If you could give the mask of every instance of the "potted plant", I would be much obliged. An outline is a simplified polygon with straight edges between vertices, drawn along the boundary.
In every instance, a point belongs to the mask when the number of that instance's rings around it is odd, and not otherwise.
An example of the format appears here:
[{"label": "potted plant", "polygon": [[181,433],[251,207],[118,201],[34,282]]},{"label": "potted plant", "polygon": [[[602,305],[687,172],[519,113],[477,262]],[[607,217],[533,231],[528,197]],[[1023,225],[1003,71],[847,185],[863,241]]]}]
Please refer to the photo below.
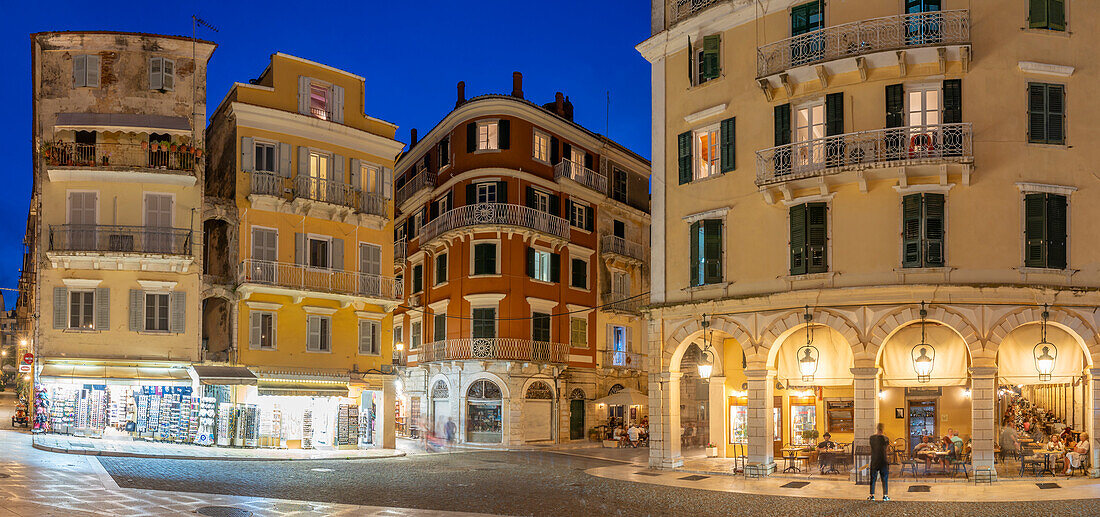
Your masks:
[{"label": "potted plant", "polygon": [[800,433],[804,443],[808,444],[805,450],[812,450],[817,439],[819,435],[818,431],[815,429],[811,429],[809,430],[805,430]]},{"label": "potted plant", "polygon": [[109,166],[110,154],[109,152],[101,155],[101,161],[103,166]]},{"label": "potted plant", "polygon": [[706,446],[705,453],[706,451],[706,457],[711,458],[718,456],[718,449],[716,444],[708,442]]}]

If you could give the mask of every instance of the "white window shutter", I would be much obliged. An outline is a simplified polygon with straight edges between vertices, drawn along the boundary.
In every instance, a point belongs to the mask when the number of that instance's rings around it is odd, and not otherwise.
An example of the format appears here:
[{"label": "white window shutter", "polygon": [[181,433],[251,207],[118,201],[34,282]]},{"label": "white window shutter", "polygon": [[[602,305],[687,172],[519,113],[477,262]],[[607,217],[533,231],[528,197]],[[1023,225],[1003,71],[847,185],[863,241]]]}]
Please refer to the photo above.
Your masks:
[{"label": "white window shutter", "polygon": [[270,340],[271,344],[271,348],[277,348],[277,313],[272,313],[271,318],[271,338]]},{"label": "white window shutter", "polygon": [[356,158],[352,158],[350,161],[350,170],[348,183],[354,188],[361,189],[363,185],[362,186],[361,172],[362,168],[360,160]]},{"label": "white window shutter", "polygon": [[96,288],[94,296],[95,311],[94,322],[95,330],[109,330],[110,321],[109,318],[110,307],[109,294],[110,288]]},{"label": "white window shutter", "polygon": [[343,255],[344,257],[344,240],[339,238],[333,238],[331,248],[332,252],[330,268],[334,269],[343,270],[344,266]]},{"label": "white window shutter", "polygon": [[298,160],[298,164],[297,177],[304,177],[309,176],[309,149],[303,146],[297,146]]},{"label": "white window shutter", "polygon": [[254,172],[255,168],[254,162],[255,152],[255,148],[254,139],[251,137],[241,137],[241,170],[244,172]]},{"label": "white window shutter", "polygon": [[149,69],[150,89],[159,90],[163,88],[162,81],[163,76],[162,71],[162,65],[163,59],[158,57],[152,57],[150,60]]},{"label": "white window shutter", "polygon": [[359,320],[359,354],[365,354],[369,353],[369,322],[365,320]]},{"label": "white window shutter", "polygon": [[308,323],[307,324],[307,349],[312,350],[316,350],[320,348],[320,318],[316,316],[307,316]]},{"label": "white window shutter", "polygon": [[85,56],[86,60],[86,75],[85,86],[92,87],[98,87],[100,80],[100,56],[96,55]]},{"label": "white window shutter", "polygon": [[163,66],[163,76],[162,87],[166,90],[174,90],[174,60],[164,59],[162,60]]},{"label": "white window shutter", "polygon": [[298,265],[304,265],[306,262],[306,234],[295,232],[295,263]]},{"label": "white window shutter", "polygon": [[383,168],[383,197],[386,199],[392,199],[393,195],[392,194],[392,169],[388,168]]},{"label": "white window shutter", "polygon": [[73,83],[74,87],[82,87],[86,86],[86,56],[82,55],[73,56]]},{"label": "white window shutter", "polygon": [[173,333],[184,333],[186,329],[186,291],[173,291],[170,295],[170,307],[169,330]]},{"label": "white window shutter", "polygon": [[255,349],[260,348],[261,344],[261,329],[262,315],[260,312],[254,311],[250,313],[250,348]]},{"label": "white window shutter", "polygon": [[632,327],[630,326],[625,327],[626,341],[625,345],[624,350],[628,352],[632,351],[634,348],[632,340]]},{"label": "white window shutter", "polygon": [[54,287],[53,307],[54,311],[53,326],[54,329],[63,329],[67,328],[67,312],[69,304],[67,287]]},{"label": "white window shutter", "polygon": [[344,123],[344,105],[345,91],[343,87],[336,85],[332,85],[332,107],[333,115],[332,120],[337,123]]},{"label": "white window shutter", "polygon": [[299,100],[299,113],[306,115],[310,115],[310,81],[309,77],[299,76],[299,84],[298,88]]},{"label": "white window shutter", "polygon": [[291,178],[292,148],[289,143],[279,143],[279,166],[278,170],[280,175],[284,178]]},{"label": "white window shutter", "polygon": [[606,350],[613,351],[615,350],[614,343],[614,326],[610,324],[607,324],[607,331]]},{"label": "white window shutter", "polygon": [[144,293],[142,290],[132,289],[130,293],[129,329],[136,332],[144,330]]},{"label": "white window shutter", "polygon": [[334,154],[333,159],[333,175],[338,183],[343,183],[347,180],[345,174],[345,166],[346,158],[338,154]]}]

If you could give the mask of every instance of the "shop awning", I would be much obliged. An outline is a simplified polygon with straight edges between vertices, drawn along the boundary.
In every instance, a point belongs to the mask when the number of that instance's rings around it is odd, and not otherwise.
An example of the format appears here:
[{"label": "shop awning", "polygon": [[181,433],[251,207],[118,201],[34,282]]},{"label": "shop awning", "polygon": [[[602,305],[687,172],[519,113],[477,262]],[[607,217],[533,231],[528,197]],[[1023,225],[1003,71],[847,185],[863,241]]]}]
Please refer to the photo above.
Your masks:
[{"label": "shop awning", "polygon": [[248,367],[234,366],[204,365],[193,365],[190,369],[192,378],[200,384],[205,385],[258,385],[258,379]]},{"label": "shop awning", "polygon": [[594,401],[596,404],[606,404],[610,406],[648,406],[648,396],[636,390],[630,388],[626,388],[614,394],[603,397]]},{"label": "shop awning", "polygon": [[178,134],[189,134],[193,131],[187,117],[180,116],[116,113],[58,113],[55,125],[56,129],[136,132],[144,131]]},{"label": "shop awning", "polygon": [[39,372],[36,378],[41,382],[77,384],[121,385],[145,384],[167,386],[187,386],[191,384],[191,379],[185,367],[113,365],[90,365],[63,363],[46,363]]},{"label": "shop awning", "polygon": [[316,375],[284,372],[256,371],[255,374],[258,378],[258,394],[262,396],[299,396],[322,397],[349,397],[349,377],[345,375]]}]

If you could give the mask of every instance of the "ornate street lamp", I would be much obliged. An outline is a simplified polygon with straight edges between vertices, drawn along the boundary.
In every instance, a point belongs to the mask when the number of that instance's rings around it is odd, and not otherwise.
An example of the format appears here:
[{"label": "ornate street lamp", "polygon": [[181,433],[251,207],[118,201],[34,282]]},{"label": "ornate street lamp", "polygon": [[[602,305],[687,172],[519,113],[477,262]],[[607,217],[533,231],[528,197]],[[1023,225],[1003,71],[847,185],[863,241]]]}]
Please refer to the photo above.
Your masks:
[{"label": "ornate street lamp", "polygon": [[931,373],[934,365],[935,351],[934,347],[926,342],[925,320],[927,314],[923,300],[920,308],[921,324],[921,341],[912,348],[911,355],[918,382],[923,383],[929,382]]},{"label": "ornate street lamp", "polygon": [[713,351],[711,348],[712,332],[710,329],[710,323],[707,319],[706,314],[702,314],[702,325],[704,333],[704,346],[702,350],[701,356],[697,364],[699,374],[702,379],[709,379],[712,373],[714,357]]},{"label": "ornate street lamp", "polygon": [[812,321],[813,317],[806,305],[806,311],[804,315],[804,319],[807,328],[806,333],[806,343],[796,351],[796,357],[803,382],[813,382],[816,371],[818,367],[819,351],[813,344],[813,328]]},{"label": "ornate street lamp", "polygon": [[1040,381],[1047,381],[1051,380],[1058,351],[1056,346],[1047,340],[1046,331],[1047,321],[1049,317],[1049,313],[1046,305],[1042,313],[1041,332],[1041,341],[1033,348],[1033,354]]}]

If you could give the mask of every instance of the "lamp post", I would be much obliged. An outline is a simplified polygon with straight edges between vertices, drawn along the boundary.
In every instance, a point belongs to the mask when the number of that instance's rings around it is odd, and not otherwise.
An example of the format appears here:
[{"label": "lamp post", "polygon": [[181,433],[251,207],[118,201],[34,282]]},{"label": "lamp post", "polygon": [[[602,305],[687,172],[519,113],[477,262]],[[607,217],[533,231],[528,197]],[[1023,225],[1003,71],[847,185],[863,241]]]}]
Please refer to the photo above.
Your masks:
[{"label": "lamp post", "polygon": [[1055,345],[1047,340],[1046,331],[1047,321],[1049,317],[1049,312],[1044,304],[1044,310],[1042,314],[1041,331],[1041,340],[1036,345],[1033,350],[1033,355],[1035,359],[1035,365],[1038,372],[1040,381],[1047,381],[1051,380],[1055,364],[1058,351]]},{"label": "lamp post", "polygon": [[710,323],[707,319],[706,314],[702,314],[702,326],[704,334],[704,346],[701,353],[702,357],[698,361],[697,366],[699,374],[702,379],[710,379],[713,367],[713,351],[711,348],[712,331],[710,329]]},{"label": "lamp post", "polygon": [[918,382],[923,383],[929,382],[931,373],[934,366],[935,351],[934,347],[926,342],[926,337],[925,320],[927,313],[923,300],[920,311],[921,323],[921,341],[912,348],[911,355]]},{"label": "lamp post", "polygon": [[806,306],[804,317],[806,324],[806,343],[797,350],[796,355],[800,374],[803,382],[812,383],[818,366],[819,354],[818,350],[813,344],[813,326],[812,321],[813,317]]}]

